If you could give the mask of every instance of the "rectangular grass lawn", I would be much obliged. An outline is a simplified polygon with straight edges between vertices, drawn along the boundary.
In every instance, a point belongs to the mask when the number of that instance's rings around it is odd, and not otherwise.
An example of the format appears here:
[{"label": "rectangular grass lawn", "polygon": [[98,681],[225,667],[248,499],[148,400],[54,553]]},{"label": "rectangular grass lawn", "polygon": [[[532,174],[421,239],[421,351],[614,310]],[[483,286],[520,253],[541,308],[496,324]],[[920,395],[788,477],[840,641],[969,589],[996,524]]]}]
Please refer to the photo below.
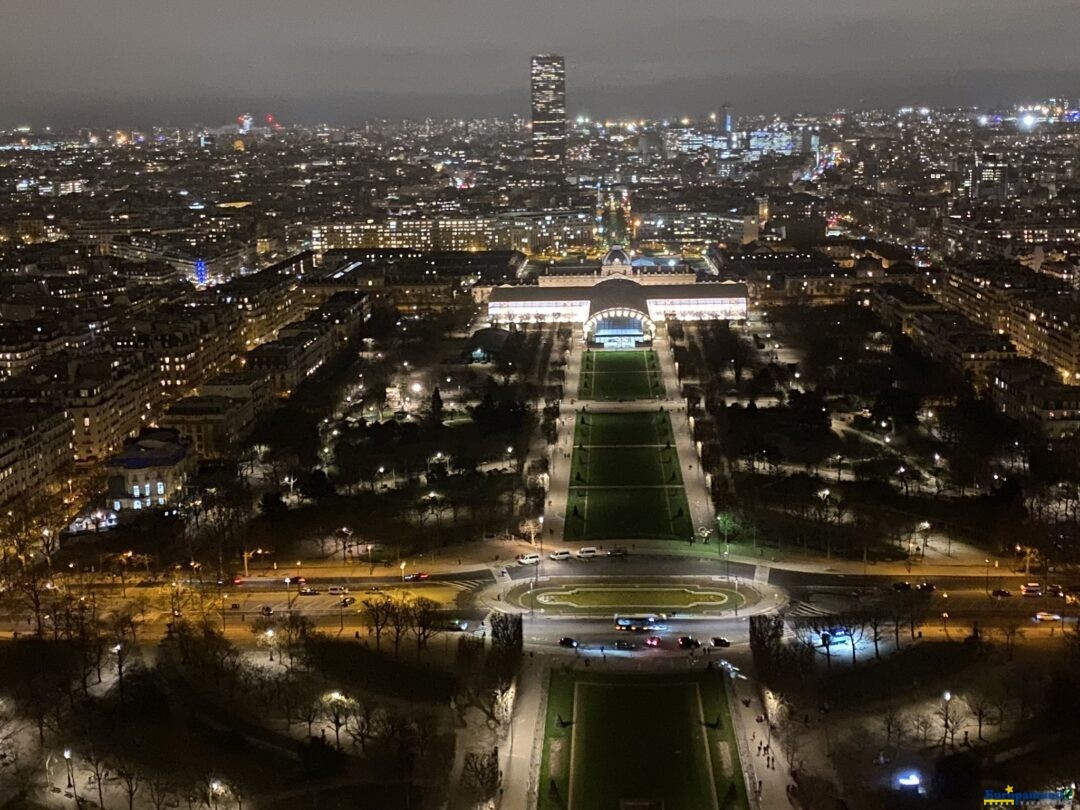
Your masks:
[{"label": "rectangular grass lawn", "polygon": [[657,410],[648,412],[631,412],[618,414],[608,413],[587,413],[578,416],[576,428],[575,444],[596,445],[663,445],[674,440],[668,414]]},{"label": "rectangular grass lawn", "polygon": [[679,486],[682,482],[678,464],[678,457],[676,449],[654,446],[588,446],[574,449],[571,486]]},{"label": "rectangular grass lawn", "polygon": [[586,398],[609,400],[620,400],[643,399],[659,395],[661,391],[659,364],[654,352],[648,351],[604,351],[587,353],[583,365],[580,396]]},{"label": "rectangular grass lawn", "polygon": [[539,810],[620,810],[621,801],[661,801],[665,810],[711,810],[718,807],[748,810],[746,791],[727,699],[724,677],[716,672],[623,674],[589,671],[555,670],[550,675],[540,767]]},{"label": "rectangular grass lawn", "polygon": [[571,487],[564,533],[565,540],[612,539],[688,539],[692,531],[687,500],[682,486],[662,488],[625,488]]}]

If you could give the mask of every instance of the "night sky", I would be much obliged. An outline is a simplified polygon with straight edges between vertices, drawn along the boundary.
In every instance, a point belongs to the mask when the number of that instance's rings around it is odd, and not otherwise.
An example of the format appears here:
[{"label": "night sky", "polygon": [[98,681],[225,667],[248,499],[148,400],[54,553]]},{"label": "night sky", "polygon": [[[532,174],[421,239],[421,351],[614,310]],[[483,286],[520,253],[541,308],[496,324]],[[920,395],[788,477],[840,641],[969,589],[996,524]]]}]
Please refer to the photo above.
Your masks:
[{"label": "night sky", "polygon": [[567,57],[569,114],[703,115],[729,100],[738,111],[811,111],[847,106],[957,103],[994,104],[1059,95],[1080,96],[1080,54],[1073,39],[1080,28],[1080,3],[1000,0],[570,0],[309,0],[305,2],[254,0],[3,0],[0,24],[0,125],[33,124],[220,123],[242,112],[273,112],[283,121],[350,123],[377,116],[527,114],[529,55],[540,51]]}]

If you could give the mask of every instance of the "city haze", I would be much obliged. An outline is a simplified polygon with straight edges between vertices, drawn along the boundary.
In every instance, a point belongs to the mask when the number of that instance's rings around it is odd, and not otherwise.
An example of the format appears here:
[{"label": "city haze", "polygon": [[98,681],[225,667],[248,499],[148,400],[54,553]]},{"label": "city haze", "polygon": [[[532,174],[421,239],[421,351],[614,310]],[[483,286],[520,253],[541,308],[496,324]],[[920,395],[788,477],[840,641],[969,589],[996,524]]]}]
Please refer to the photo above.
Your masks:
[{"label": "city haze", "polygon": [[361,3],[327,0],[304,4],[274,4],[244,0],[226,5],[200,0],[174,5],[108,0],[92,4],[60,0],[21,8],[19,23],[0,29],[0,68],[9,79],[0,91],[0,124],[102,125],[217,122],[246,109],[272,111],[282,120],[347,124],[377,116],[454,116],[528,114],[528,99],[521,81],[532,53],[553,52],[567,57],[569,115],[662,115],[706,113],[728,100],[747,113],[912,104],[996,104],[1075,85],[1080,69],[1069,35],[1080,27],[1080,7],[1043,2],[1022,6],[995,0],[896,3],[828,0],[799,4],[740,0],[720,6],[699,0],[670,5],[605,1],[534,3],[496,1]]}]

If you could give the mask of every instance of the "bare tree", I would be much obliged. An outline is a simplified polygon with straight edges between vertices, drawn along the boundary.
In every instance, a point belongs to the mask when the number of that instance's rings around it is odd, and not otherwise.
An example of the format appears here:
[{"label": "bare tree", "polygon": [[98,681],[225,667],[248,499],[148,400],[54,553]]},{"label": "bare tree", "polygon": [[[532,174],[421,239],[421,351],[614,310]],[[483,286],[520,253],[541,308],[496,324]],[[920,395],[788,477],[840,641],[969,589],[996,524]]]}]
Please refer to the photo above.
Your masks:
[{"label": "bare tree", "polygon": [[90,770],[93,776],[99,800],[99,807],[105,809],[104,796],[104,783],[106,779],[112,772],[110,767],[105,758],[100,756],[92,747],[89,752],[85,757],[85,763]]},{"label": "bare tree", "polygon": [[409,616],[411,623],[411,631],[415,637],[417,644],[417,656],[419,657],[420,651],[427,646],[428,642],[439,630],[442,619],[438,603],[426,597],[418,597],[413,600]]},{"label": "bare tree", "polygon": [[795,634],[806,646],[819,652],[826,657],[827,669],[831,669],[831,650],[833,639],[831,631],[833,621],[832,617],[799,617],[792,624]]},{"label": "bare tree", "polygon": [[1012,661],[1013,660],[1016,643],[1018,639],[1023,637],[1024,634],[1019,621],[1014,619],[1009,619],[1002,623],[999,628],[1005,647],[1005,651],[1007,660]]},{"label": "bare tree", "polygon": [[844,635],[848,638],[851,649],[851,654],[853,669],[857,664],[857,651],[858,645],[865,632],[866,626],[866,621],[863,615],[858,613],[849,613],[840,617],[839,624]]},{"label": "bare tree", "polygon": [[158,778],[154,778],[147,783],[148,797],[150,802],[155,810],[164,810],[171,803],[175,796],[175,793],[171,785],[165,780]]},{"label": "bare tree", "polygon": [[238,782],[234,781],[230,781],[228,784],[228,788],[237,805],[237,810],[243,810],[243,806],[244,790]]},{"label": "bare tree", "polygon": [[866,625],[869,629],[874,649],[875,659],[880,659],[880,643],[884,635],[882,635],[886,622],[885,614],[880,609],[874,609],[867,612],[865,616]]},{"label": "bare tree", "polygon": [[983,727],[992,715],[994,707],[994,702],[992,698],[984,692],[978,691],[965,696],[965,702],[971,714],[976,719],[978,730],[978,740],[984,740],[983,733]]},{"label": "bare tree", "polygon": [[374,736],[379,725],[379,708],[370,700],[356,700],[347,719],[346,731],[353,738],[354,744],[359,745],[361,752],[365,751],[367,742]]},{"label": "bare tree", "polygon": [[885,710],[881,718],[881,724],[886,736],[885,745],[888,746],[892,744],[893,738],[896,735],[898,744],[904,722],[904,719],[900,712],[895,705],[890,704]]},{"label": "bare tree", "polygon": [[955,749],[955,739],[957,734],[966,727],[972,716],[965,705],[959,705],[954,708],[948,732],[950,747]]},{"label": "bare tree", "polygon": [[318,720],[322,712],[322,708],[319,702],[315,701],[310,701],[301,705],[298,710],[298,718],[306,724],[308,736],[312,736],[314,723]]},{"label": "bare tree", "polygon": [[412,601],[408,596],[390,600],[391,606],[388,618],[388,627],[393,644],[395,656],[399,654],[401,642],[412,626]]},{"label": "bare tree", "polygon": [[463,765],[462,781],[467,790],[471,793],[478,802],[486,802],[494,797],[501,781],[501,773],[499,767],[499,755],[497,746],[487,751],[466,753]]},{"label": "bare tree", "polygon": [[322,716],[330,722],[334,730],[336,747],[340,750],[340,737],[341,729],[345,726],[353,712],[356,701],[340,692],[335,691],[325,696],[322,702]]},{"label": "bare tree", "polygon": [[121,763],[115,767],[116,774],[120,781],[128,800],[128,810],[134,810],[134,801],[142,782],[141,776],[135,766],[130,763]]},{"label": "bare tree", "polygon": [[1011,699],[1009,692],[1004,688],[998,688],[992,695],[992,701],[996,714],[996,718],[999,729],[1003,730],[1008,716]]},{"label": "bare tree", "polygon": [[382,634],[389,624],[395,608],[393,600],[387,594],[379,594],[372,598],[363,600],[363,613],[366,622],[372,629],[375,635],[376,651],[380,650]]},{"label": "bare tree", "polygon": [[528,537],[530,544],[535,544],[537,538],[542,530],[542,524],[537,520],[533,518],[528,518],[521,521],[518,528],[524,535]]},{"label": "bare tree", "polygon": [[929,734],[935,724],[929,715],[923,714],[917,714],[912,718],[911,723],[913,731],[920,736],[924,745],[928,743]]}]

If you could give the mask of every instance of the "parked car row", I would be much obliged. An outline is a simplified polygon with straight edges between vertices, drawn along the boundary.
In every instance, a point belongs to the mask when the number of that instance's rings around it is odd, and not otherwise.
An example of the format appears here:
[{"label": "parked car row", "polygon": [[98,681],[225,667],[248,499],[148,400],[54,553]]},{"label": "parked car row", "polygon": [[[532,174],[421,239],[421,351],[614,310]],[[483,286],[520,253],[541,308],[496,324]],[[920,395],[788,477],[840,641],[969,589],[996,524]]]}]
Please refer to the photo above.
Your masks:
[{"label": "parked car row", "polygon": [[[693,636],[680,636],[676,641],[677,647],[681,649],[695,649],[701,647],[701,642]],[[620,639],[614,642],[615,650],[632,651],[639,648],[639,643]],[[660,635],[650,635],[644,640],[645,647],[656,648],[663,648],[663,641]],[[580,643],[572,637],[561,637],[558,642],[559,646],[575,649],[580,648]],[[731,646],[731,641],[725,637],[718,636],[711,639],[711,646],[718,648],[727,648]]]},{"label": "parked car row", "polygon": [[[592,546],[579,548],[575,553],[565,548],[551,552],[548,556],[551,561],[565,561],[573,559],[584,561],[603,556],[599,548]],[[536,565],[540,563],[542,557],[537,553],[527,553],[518,556],[516,560],[519,565]],[[629,555],[628,550],[622,547],[614,546],[605,553],[608,558],[623,558]]]}]

